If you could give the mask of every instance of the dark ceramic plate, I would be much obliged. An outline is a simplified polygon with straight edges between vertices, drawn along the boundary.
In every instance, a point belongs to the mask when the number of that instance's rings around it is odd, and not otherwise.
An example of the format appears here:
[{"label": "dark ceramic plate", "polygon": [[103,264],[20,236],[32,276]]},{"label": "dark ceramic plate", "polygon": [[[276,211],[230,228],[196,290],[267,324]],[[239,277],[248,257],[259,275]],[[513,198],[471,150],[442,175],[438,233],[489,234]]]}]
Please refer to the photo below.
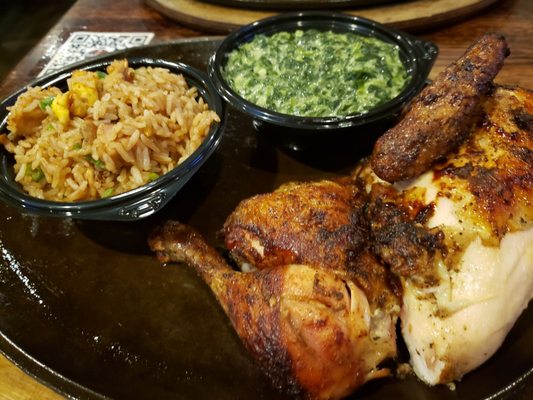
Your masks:
[{"label": "dark ceramic plate", "polygon": [[401,2],[397,0],[200,0],[204,2],[219,4],[225,6],[226,6],[250,9],[291,10],[329,9],[337,8],[357,7],[378,5],[384,3]]},{"label": "dark ceramic plate", "polygon": [[[161,266],[147,248],[146,237],[155,225],[171,217],[189,224],[202,232],[213,245],[220,246],[216,233],[239,201],[256,193],[269,191],[289,180],[310,180],[347,173],[361,154],[335,154],[335,162],[312,162],[313,154],[298,157],[279,148],[254,131],[251,119],[230,108],[227,127],[221,144],[203,167],[161,212],[138,222],[73,221],[21,215],[16,209],[0,203],[0,350],[27,372],[69,397],[83,399],[284,399],[269,384],[255,367],[210,291],[191,269],[181,266]],[[524,398],[532,393],[531,377],[533,366],[533,310],[530,306],[523,314],[496,355],[458,384],[454,392],[445,387],[428,388],[413,378],[376,380],[362,388],[351,398],[368,399],[466,400]],[[216,40],[202,39],[128,50],[112,57],[149,56],[184,62],[205,71],[208,58],[218,45]]]}]

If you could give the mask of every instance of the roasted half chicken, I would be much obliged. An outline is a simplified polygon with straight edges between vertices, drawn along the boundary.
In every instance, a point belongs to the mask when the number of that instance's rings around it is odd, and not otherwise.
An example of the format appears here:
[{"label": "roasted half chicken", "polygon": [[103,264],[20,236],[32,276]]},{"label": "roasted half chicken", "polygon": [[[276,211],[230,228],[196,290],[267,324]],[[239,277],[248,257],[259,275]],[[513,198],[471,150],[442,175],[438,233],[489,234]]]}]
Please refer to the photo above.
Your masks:
[{"label": "roasted half chicken", "polygon": [[[288,262],[301,262],[322,265],[334,269],[362,270],[352,261],[369,254],[401,280],[403,289],[402,332],[408,346],[414,371],[425,382],[432,385],[457,380],[491,356],[501,344],[512,325],[531,298],[532,251],[532,124],[531,93],[521,89],[494,88],[492,81],[508,52],[504,37],[488,34],[474,45],[417,98],[401,124],[389,131],[377,145],[371,160],[362,161],[354,174],[352,182],[345,180],[286,184],[272,193],[262,194],[243,201],[225,223],[224,234],[230,254],[242,265],[269,268]],[[417,178],[392,185],[379,178],[374,171],[384,147],[388,148],[384,165],[392,164],[390,181],[423,174]],[[409,153],[414,145],[417,157]],[[362,189],[369,197],[357,192]]]},{"label": "roasted half chicken", "polygon": [[370,197],[367,207],[367,217],[371,226],[373,249],[379,259],[402,279],[403,303],[401,314],[402,334],[409,350],[412,365],[419,378],[431,385],[457,380],[489,358],[499,347],[516,320],[533,296],[533,92],[517,88],[496,87],[482,102],[484,121],[472,131],[469,139],[454,153],[420,177],[391,185],[379,179],[368,164],[362,164],[355,177],[364,181]]},{"label": "roasted half chicken", "polygon": [[395,313],[374,313],[365,295],[348,274],[341,271],[300,264],[284,264],[277,267],[246,273],[234,271],[217,252],[206,244],[200,235],[188,227],[171,221],[154,232],[149,240],[149,244],[162,262],[183,262],[193,266],[210,287],[228,316],[245,346],[270,378],[275,386],[288,393],[311,399],[334,399],[346,396],[368,380],[388,375],[388,370],[378,368],[382,361],[396,354]]}]

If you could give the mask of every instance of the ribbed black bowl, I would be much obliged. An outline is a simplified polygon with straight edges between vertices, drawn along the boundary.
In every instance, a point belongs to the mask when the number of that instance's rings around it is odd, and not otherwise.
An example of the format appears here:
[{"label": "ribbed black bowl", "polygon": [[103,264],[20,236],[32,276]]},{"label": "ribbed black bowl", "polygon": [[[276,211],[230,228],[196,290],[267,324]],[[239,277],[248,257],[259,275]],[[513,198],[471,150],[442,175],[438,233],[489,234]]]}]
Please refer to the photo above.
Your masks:
[{"label": "ribbed black bowl", "polygon": [[[421,40],[405,33],[394,30],[374,21],[340,13],[309,11],[282,14],[261,20],[245,26],[227,36],[210,59],[208,72],[211,80],[220,94],[229,104],[251,116],[257,129],[275,137],[283,143],[295,148],[306,148],[315,145],[321,146],[348,139],[355,142],[366,143],[371,142],[393,123],[404,105],[423,88],[439,50],[433,43]],[[399,47],[401,59],[410,77],[408,84],[397,97],[364,113],[351,115],[344,117],[305,117],[282,114],[256,105],[243,98],[232,89],[224,78],[224,70],[229,54],[243,44],[250,41],[258,34],[270,35],[283,31],[306,30],[313,29],[342,33],[351,32],[370,37],[374,37]]]},{"label": "ribbed black bowl", "polygon": [[[225,106],[205,73],[185,64],[152,58],[132,58],[127,61],[132,68],[148,66],[165,68],[176,74],[182,74],[190,86],[195,86],[210,108],[219,115],[221,122],[213,124],[207,136],[197,150],[182,163],[166,174],[136,189],[103,199],[75,202],[59,202],[39,199],[28,195],[14,179],[14,157],[2,147],[0,151],[0,200],[25,212],[33,214],[91,220],[112,220],[123,221],[140,219],[149,216],[161,209],[183,186],[195,173],[214,151],[220,140],[225,124]],[[39,86],[44,87],[55,86],[65,90],[67,80],[75,69],[92,70],[101,70],[111,63],[106,55],[106,60],[83,62],[29,83],[28,86]],[[5,132],[8,113],[7,107],[12,106],[20,94],[26,91],[26,86],[0,102],[0,132]]]}]

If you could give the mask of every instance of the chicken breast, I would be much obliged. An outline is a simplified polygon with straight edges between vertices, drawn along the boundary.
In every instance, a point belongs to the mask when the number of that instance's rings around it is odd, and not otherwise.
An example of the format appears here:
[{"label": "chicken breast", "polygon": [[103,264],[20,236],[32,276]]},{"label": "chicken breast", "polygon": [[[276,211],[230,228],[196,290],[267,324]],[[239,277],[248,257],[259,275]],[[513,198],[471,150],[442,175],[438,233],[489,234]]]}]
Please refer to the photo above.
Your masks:
[{"label": "chicken breast", "polygon": [[478,367],[497,351],[513,325],[532,297],[533,285],[533,228],[525,231],[506,234],[499,247],[485,246],[478,237],[465,250],[455,270],[442,272],[439,286],[422,289],[407,279],[404,286],[403,306],[401,314],[402,333],[410,354],[413,368],[418,377],[429,385],[452,382],[459,379],[468,372]]},{"label": "chicken breast", "polygon": [[418,178],[390,185],[378,178],[368,165],[363,165],[356,173],[357,178],[363,180],[371,197],[368,210],[375,251],[379,258],[402,278],[403,304],[401,314],[402,334],[408,348],[413,368],[419,378],[430,385],[452,382],[486,361],[500,346],[516,320],[533,296],[533,91],[499,87],[482,102],[484,120],[454,154]]}]

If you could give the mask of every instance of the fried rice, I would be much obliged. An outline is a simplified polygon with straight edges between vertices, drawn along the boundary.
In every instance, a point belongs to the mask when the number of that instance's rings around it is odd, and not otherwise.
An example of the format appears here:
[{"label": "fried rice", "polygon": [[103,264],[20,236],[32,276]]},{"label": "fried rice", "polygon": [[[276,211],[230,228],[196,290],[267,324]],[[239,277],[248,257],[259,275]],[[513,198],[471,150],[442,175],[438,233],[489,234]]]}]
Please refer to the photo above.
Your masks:
[{"label": "fried rice", "polygon": [[14,172],[16,181],[32,196],[48,200],[69,202],[104,198],[134,189],[172,170],[198,148],[208,133],[212,123],[220,121],[216,113],[209,109],[196,87],[190,87],[183,76],[175,74],[164,68],[144,67],[132,70],[126,60],[117,60],[110,64],[105,72],[75,71],[68,80],[68,90],[64,93],[58,88],[31,87],[20,96],[11,108],[7,123],[8,133],[0,135],[0,141],[15,157]]}]

